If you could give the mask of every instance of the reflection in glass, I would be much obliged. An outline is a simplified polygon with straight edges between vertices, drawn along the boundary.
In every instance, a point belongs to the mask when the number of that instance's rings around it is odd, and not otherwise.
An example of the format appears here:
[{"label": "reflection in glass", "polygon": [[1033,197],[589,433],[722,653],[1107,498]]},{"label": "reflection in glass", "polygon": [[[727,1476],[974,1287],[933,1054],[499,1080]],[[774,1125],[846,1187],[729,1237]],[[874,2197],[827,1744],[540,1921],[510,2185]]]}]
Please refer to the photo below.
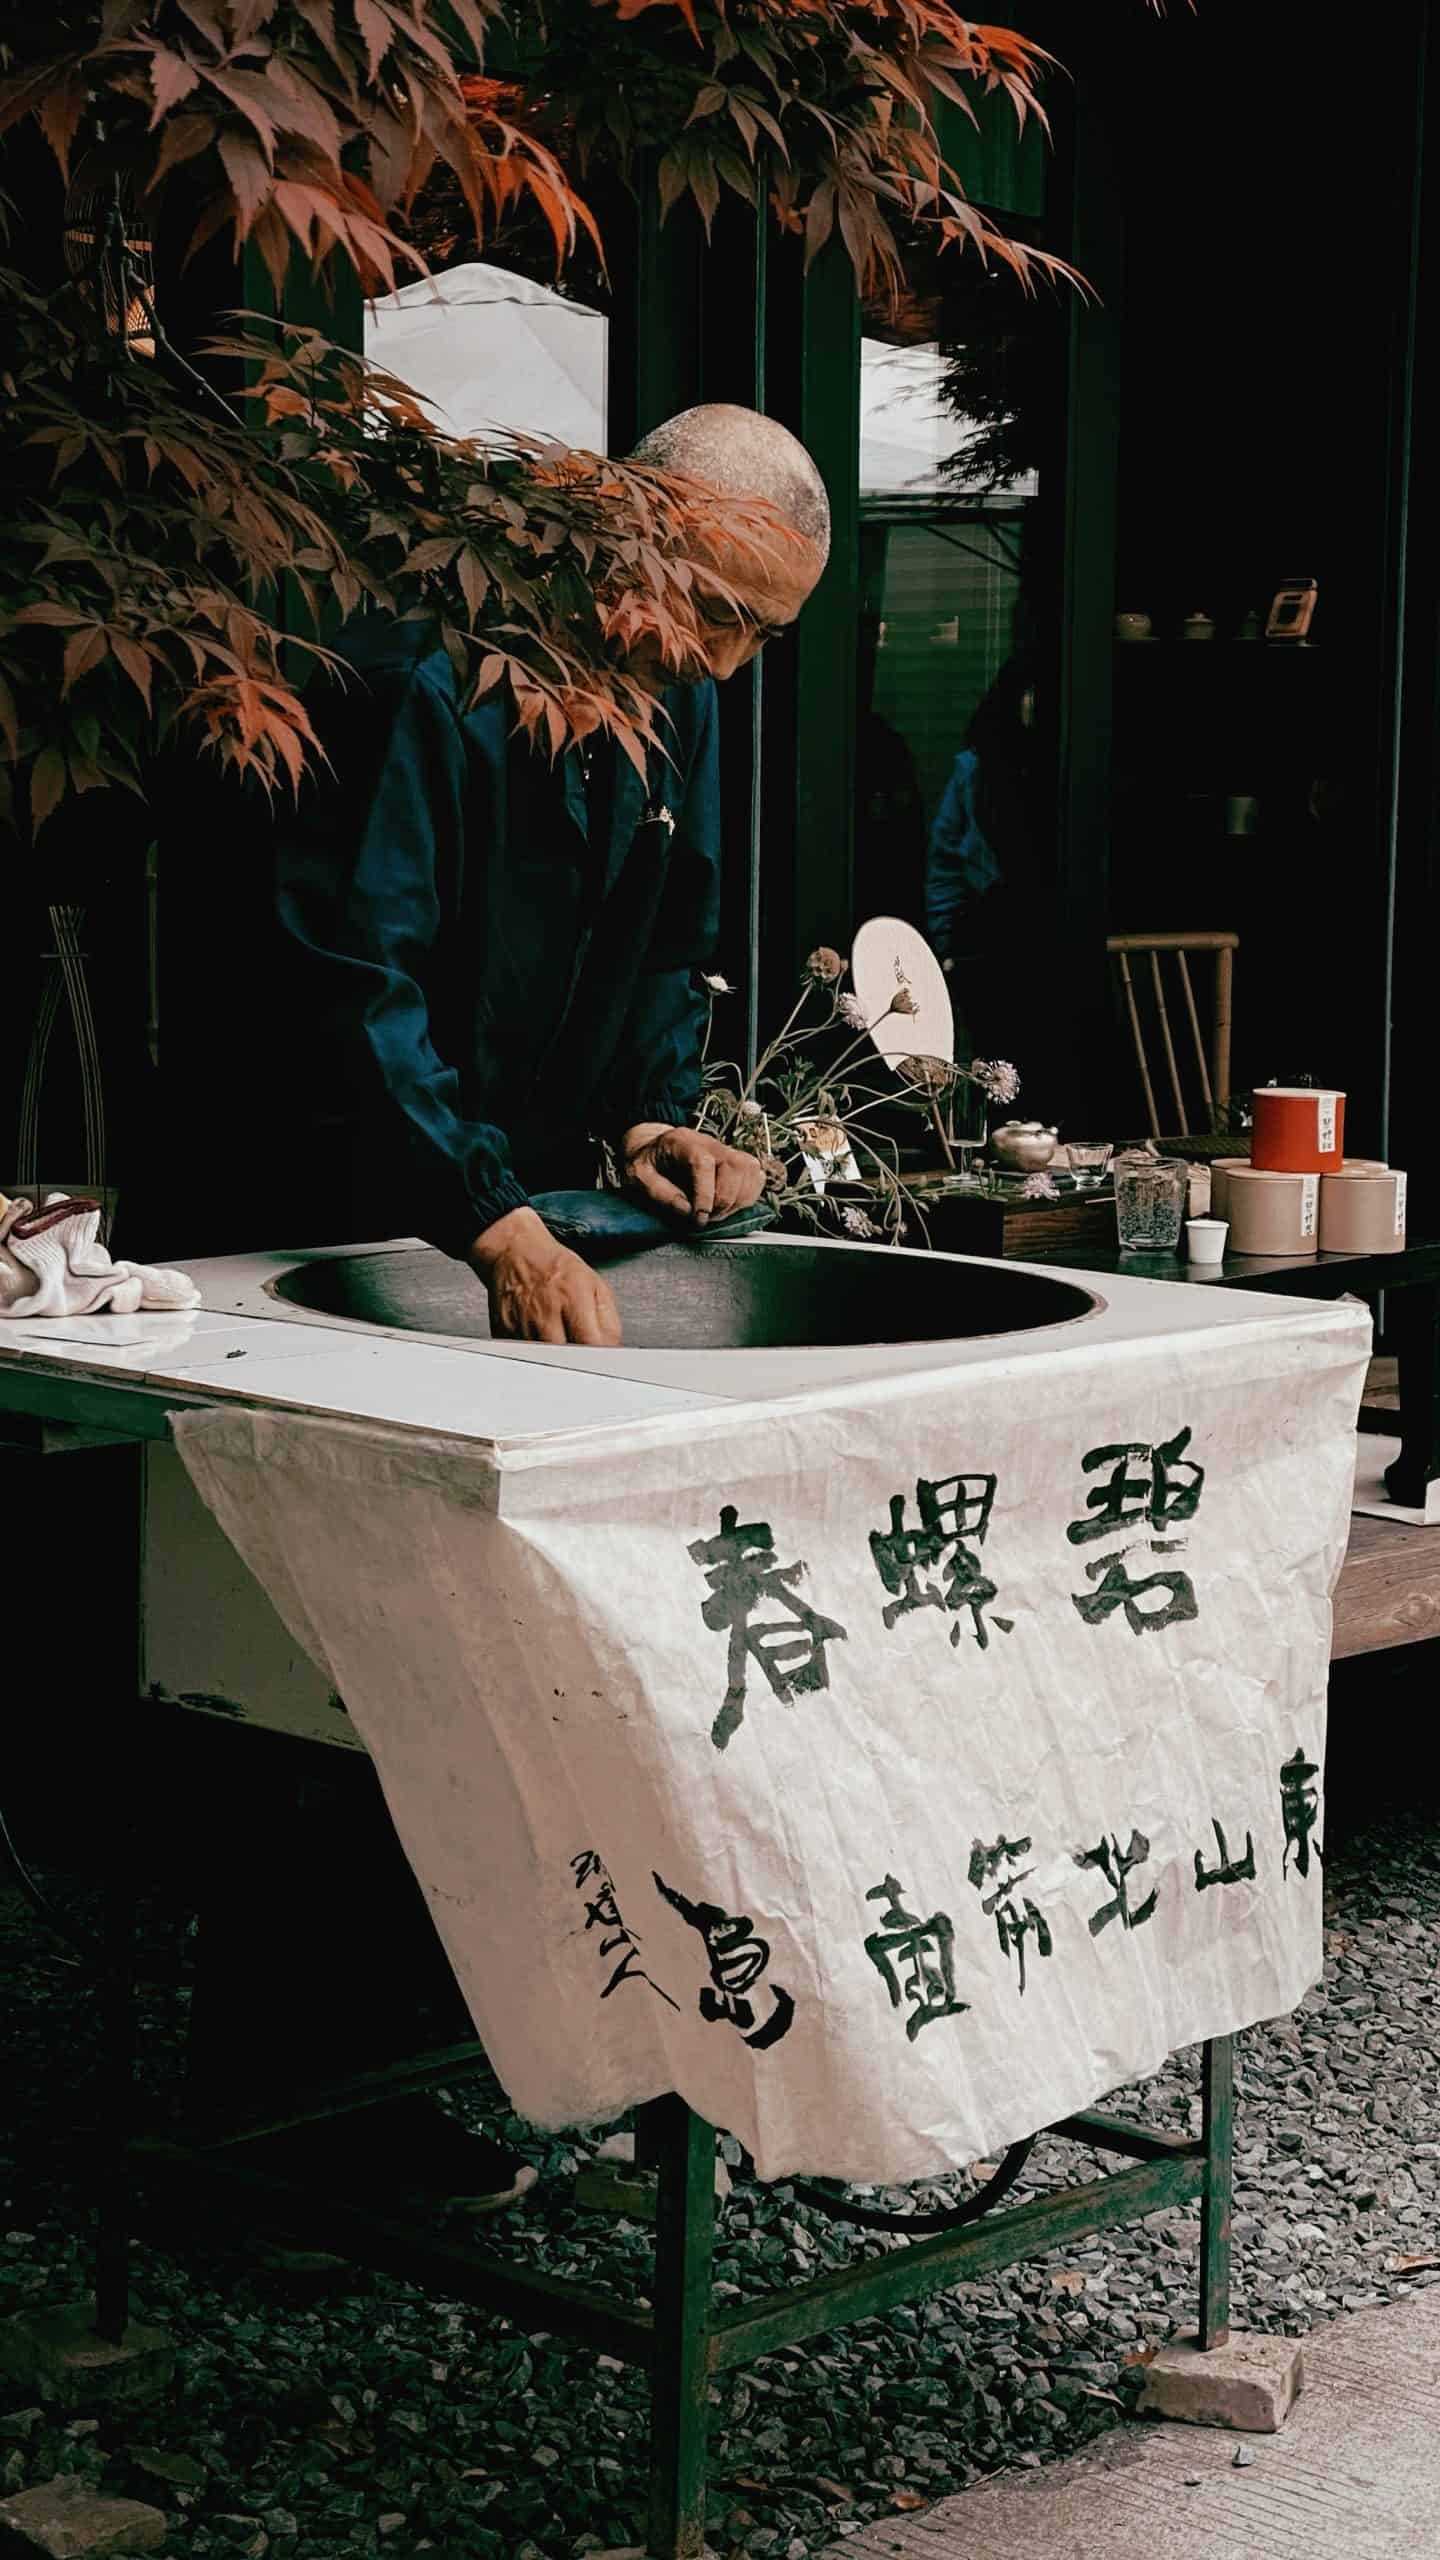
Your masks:
[{"label": "reflection in glass", "polygon": [[592,452],[606,450],[608,321],[603,312],[498,264],[475,261],[411,283],[367,306],[364,349],[369,357],[424,395],[438,426],[448,433],[482,439],[500,429],[525,429]]},{"label": "reflection in glass", "polygon": [[950,975],[960,1056],[997,1053],[1032,1063],[1039,1041],[1031,969],[1052,903],[1038,739],[1042,725],[1037,638],[1055,601],[1040,588],[1037,542],[1040,467],[1057,345],[1053,305],[965,258],[938,258],[916,246],[909,269],[914,284],[898,311],[867,305],[862,344],[860,467],[861,562],[854,921],[876,912],[900,915],[922,929]]}]

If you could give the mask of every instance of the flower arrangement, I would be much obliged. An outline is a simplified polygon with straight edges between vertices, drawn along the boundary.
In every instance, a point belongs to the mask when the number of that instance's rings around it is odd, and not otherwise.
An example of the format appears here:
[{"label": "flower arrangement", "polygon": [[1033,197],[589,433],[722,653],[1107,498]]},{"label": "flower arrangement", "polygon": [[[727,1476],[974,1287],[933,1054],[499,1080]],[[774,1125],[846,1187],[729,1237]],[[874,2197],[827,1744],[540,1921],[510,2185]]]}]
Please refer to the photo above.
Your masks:
[{"label": "flower arrangement", "polygon": [[[710,1055],[717,1003],[735,991],[721,975],[704,977],[710,1010],[704,1045],[704,1094],[696,1122],[701,1129],[760,1158],[773,1204],[811,1227],[835,1227],[853,1238],[901,1242],[912,1221],[924,1229],[923,1216],[901,1173],[899,1146],[877,1121],[877,1113],[900,1106],[928,1124],[943,1166],[956,1169],[947,1109],[958,1087],[968,1083],[994,1102],[1012,1101],[1019,1089],[1018,1072],[1005,1060],[958,1066],[949,1059],[919,1055],[896,1060],[900,1084],[875,1082],[867,1069],[878,1062],[870,1037],[882,1024],[917,1011],[915,996],[902,978],[883,1013],[870,1017],[856,995],[844,987],[849,963],[824,945],[806,960],[797,997],[780,1029],[762,1050],[749,1074]],[[870,1194],[868,1206],[849,1200],[827,1208],[826,1189],[832,1181]]]}]

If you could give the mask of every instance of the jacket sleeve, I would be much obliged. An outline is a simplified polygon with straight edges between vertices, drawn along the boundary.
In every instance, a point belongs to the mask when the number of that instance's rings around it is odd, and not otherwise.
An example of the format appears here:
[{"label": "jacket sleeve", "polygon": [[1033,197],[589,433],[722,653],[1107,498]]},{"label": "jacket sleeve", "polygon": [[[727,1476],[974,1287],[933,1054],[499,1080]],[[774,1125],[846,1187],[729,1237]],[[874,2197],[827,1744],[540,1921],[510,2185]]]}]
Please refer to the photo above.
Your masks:
[{"label": "jacket sleeve", "polygon": [[975,797],[977,757],[968,747],[958,752],[931,830],[926,867],[925,930],[931,945],[942,958],[959,950],[965,928],[979,900],[1000,879],[1000,863],[979,827]]},{"label": "jacket sleeve", "polygon": [[613,1141],[635,1124],[651,1121],[683,1126],[692,1117],[701,1096],[701,1036],[706,1008],[696,975],[711,964],[719,928],[721,853],[717,702],[714,684],[708,681],[697,689],[694,731],[670,844],[665,888],[617,1051],[605,1080],[600,1133]]},{"label": "jacket sleeve", "polygon": [[381,669],[351,686],[321,728],[332,771],[277,842],[275,891],[290,1020],[314,1118],[342,1126],[362,1146],[382,1216],[461,1259],[484,1228],[529,1197],[511,1171],[507,1139],[499,1129],[462,1116],[458,1073],[435,1049],[428,989],[449,884],[453,895],[462,863],[467,791],[467,753],[455,707],[423,665]]}]

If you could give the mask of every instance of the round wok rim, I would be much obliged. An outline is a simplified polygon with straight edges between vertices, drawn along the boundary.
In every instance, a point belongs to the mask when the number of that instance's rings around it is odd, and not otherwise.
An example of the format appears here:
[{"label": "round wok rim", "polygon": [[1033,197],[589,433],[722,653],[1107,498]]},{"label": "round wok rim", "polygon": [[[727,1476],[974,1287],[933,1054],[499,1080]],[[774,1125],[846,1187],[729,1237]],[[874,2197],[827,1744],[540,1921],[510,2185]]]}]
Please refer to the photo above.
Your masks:
[{"label": "round wok rim", "polygon": [[[1105,1312],[1108,1302],[1099,1291],[1084,1285],[1089,1276],[1067,1270],[1063,1276],[1017,1260],[1013,1265],[998,1257],[899,1251],[932,1267],[945,1262],[1036,1281],[1084,1301],[1079,1306],[1036,1323],[952,1334],[895,1334],[856,1337],[837,1342],[642,1346],[623,1343],[617,1348],[571,1344],[524,1343],[509,1337],[454,1333],[341,1312],[315,1304],[291,1284],[320,1268],[353,1261],[375,1261],[420,1250],[438,1254],[439,1248],[405,1242],[357,1245],[299,1259],[264,1283],[264,1293],[321,1322],[393,1338],[530,1352],[552,1358],[559,1352],[598,1358],[704,1356],[708,1359],[733,1359],[774,1353],[831,1355],[850,1351],[934,1348],[950,1343],[994,1342],[1062,1331]],[[896,1256],[897,1248],[827,1239],[755,1234],[711,1239],[676,1236],[664,1243],[596,1260],[592,1266],[603,1276],[675,1246],[724,1259],[790,1249]]]}]

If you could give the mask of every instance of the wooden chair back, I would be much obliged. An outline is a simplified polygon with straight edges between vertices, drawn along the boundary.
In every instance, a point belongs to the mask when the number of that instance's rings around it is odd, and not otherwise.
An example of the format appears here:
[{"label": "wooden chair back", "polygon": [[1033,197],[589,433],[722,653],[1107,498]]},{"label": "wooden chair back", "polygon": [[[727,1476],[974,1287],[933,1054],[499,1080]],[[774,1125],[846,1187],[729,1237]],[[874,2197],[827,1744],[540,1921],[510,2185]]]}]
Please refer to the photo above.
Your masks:
[{"label": "wooden chair back", "polygon": [[[1106,938],[1129,1026],[1152,1136],[1181,1136],[1214,1131],[1229,1100],[1234,959],[1240,937],[1232,932],[1116,934]],[[1204,1032],[1191,969],[1192,954],[1213,960],[1213,987],[1207,1037]],[[1173,1098],[1175,1119],[1164,1130],[1156,1093],[1164,1084]],[[1194,1084],[1181,1077],[1180,1055],[1188,1046],[1194,1058]],[[1173,1002],[1167,994],[1167,977],[1173,990]]]}]

